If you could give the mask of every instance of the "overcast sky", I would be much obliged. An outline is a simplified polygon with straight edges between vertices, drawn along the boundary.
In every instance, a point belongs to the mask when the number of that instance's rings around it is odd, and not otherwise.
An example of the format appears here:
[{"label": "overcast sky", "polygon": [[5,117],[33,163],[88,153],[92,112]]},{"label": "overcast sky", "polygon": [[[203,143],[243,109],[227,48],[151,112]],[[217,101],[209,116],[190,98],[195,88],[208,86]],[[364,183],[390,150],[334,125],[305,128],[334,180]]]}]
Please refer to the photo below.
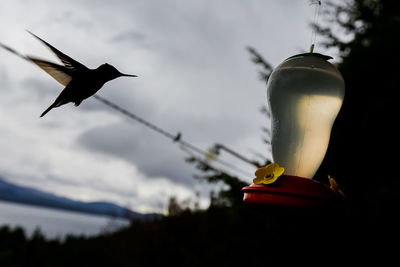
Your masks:
[{"label": "overcast sky", "polygon": [[[205,150],[215,143],[222,143],[250,158],[255,158],[254,151],[270,157],[268,148],[262,141],[262,128],[269,124],[259,110],[266,102],[265,85],[259,80],[258,69],[251,61],[245,46],[254,46],[274,67],[289,56],[309,50],[311,35],[310,25],[314,15],[314,9],[307,0],[165,0],[71,1],[26,0],[0,1],[0,41],[23,53],[58,62],[50,51],[24,30],[28,29],[60,50],[90,68],[95,68],[106,62],[113,65],[122,72],[139,75],[139,78],[119,78],[108,83],[97,93],[172,133],[181,132],[183,139]],[[207,185],[192,178],[197,169],[185,162],[187,155],[174,143],[140,124],[125,117],[94,99],[87,99],[77,108],[70,104],[52,110],[43,118],[38,117],[55,99],[63,87],[36,66],[2,49],[0,55],[0,177],[21,185],[33,186],[63,196],[86,201],[111,201],[139,211],[158,211],[165,208],[168,197],[174,195],[181,199],[192,197],[198,190],[205,206],[208,200]],[[222,152],[219,158],[240,167],[245,173],[225,169],[251,183],[255,168]],[[325,53],[324,49],[318,46],[315,51]],[[224,168],[216,163],[215,167]]]}]

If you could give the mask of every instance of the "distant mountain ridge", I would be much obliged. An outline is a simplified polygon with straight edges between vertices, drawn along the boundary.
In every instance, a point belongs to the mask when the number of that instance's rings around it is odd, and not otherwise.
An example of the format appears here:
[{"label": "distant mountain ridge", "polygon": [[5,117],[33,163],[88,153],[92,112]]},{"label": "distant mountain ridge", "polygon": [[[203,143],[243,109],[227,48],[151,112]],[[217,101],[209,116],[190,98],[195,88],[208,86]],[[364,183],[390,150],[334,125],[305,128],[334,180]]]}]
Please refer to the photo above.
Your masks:
[{"label": "distant mountain ridge", "polygon": [[85,202],[73,200],[42,191],[29,187],[17,185],[11,183],[0,177],[0,200],[44,207],[92,214],[129,219],[151,219],[160,216],[159,214],[142,214],[112,203],[104,202]]}]

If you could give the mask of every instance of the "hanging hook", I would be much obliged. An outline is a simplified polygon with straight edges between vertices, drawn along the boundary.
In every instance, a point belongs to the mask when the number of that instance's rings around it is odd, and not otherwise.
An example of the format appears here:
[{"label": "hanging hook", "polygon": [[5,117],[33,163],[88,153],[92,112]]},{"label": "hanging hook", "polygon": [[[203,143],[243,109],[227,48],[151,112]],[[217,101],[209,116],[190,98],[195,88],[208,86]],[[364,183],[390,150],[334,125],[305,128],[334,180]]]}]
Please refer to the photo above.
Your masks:
[{"label": "hanging hook", "polygon": [[[314,16],[314,18],[313,25],[316,26],[318,24],[318,20],[320,11],[320,8],[322,4],[322,1],[320,0],[310,0],[310,5],[316,5]],[[315,47],[316,37],[316,31],[315,27],[314,28],[312,31],[311,40],[310,53],[313,53]]]}]

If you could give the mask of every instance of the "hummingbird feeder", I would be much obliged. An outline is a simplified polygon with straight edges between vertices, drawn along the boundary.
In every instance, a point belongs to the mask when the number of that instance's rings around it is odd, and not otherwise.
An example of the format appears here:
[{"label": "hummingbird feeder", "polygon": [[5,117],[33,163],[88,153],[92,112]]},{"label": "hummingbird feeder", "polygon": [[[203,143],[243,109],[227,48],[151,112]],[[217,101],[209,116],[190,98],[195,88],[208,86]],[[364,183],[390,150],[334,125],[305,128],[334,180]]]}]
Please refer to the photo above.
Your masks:
[{"label": "hummingbird feeder", "polygon": [[314,176],[325,156],[329,142],[332,126],[342,105],[345,91],[345,84],[342,76],[335,66],[328,62],[331,57],[312,52],[289,57],[272,72],[267,85],[267,98],[271,112],[272,154],[274,163],[259,169],[255,173],[256,177],[251,185],[243,188],[245,203],[264,206],[309,207],[321,207],[331,203],[335,203],[343,198],[343,194],[333,179],[329,176],[330,186],[312,179]]}]

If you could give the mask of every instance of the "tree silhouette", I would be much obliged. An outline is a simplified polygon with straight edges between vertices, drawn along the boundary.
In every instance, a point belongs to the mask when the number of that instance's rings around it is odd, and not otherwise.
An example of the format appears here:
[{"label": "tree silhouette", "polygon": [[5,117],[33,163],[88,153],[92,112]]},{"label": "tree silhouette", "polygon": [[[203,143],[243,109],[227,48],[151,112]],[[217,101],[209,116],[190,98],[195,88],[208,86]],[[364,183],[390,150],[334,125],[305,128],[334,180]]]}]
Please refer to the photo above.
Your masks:
[{"label": "tree silhouette", "polygon": [[374,228],[382,227],[386,229],[394,229],[389,227],[395,220],[393,211],[398,200],[397,188],[400,184],[394,169],[397,150],[394,145],[398,138],[395,132],[397,110],[395,101],[400,81],[396,64],[400,59],[398,51],[400,44],[400,22],[399,18],[400,10],[400,2],[391,0],[373,0],[366,1],[356,0],[347,5],[330,4],[326,17],[329,22],[334,21],[343,32],[350,34],[354,37],[347,41],[342,40],[332,27],[315,27],[325,38],[325,45],[329,47],[333,46],[339,48],[342,59],[338,67],[343,75],[346,83],[346,94],[343,107],[333,128],[331,141],[327,155],[319,171],[319,175],[329,173],[336,177],[339,183],[346,186],[347,193],[351,202],[360,212],[365,220]]}]

